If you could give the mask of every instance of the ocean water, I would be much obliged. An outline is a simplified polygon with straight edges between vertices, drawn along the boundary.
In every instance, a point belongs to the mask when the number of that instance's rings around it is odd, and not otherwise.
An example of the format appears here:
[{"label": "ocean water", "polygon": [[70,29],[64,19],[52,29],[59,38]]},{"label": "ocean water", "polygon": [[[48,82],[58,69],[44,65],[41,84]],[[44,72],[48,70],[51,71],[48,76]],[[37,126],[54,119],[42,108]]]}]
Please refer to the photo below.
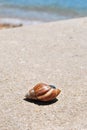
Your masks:
[{"label": "ocean water", "polygon": [[55,21],[63,19],[66,19],[78,17],[82,17],[87,16],[87,0],[55,0],[23,0],[0,0],[0,22],[3,23],[3,22],[8,23],[15,23],[20,24],[18,23],[25,24],[35,24],[43,22]]}]

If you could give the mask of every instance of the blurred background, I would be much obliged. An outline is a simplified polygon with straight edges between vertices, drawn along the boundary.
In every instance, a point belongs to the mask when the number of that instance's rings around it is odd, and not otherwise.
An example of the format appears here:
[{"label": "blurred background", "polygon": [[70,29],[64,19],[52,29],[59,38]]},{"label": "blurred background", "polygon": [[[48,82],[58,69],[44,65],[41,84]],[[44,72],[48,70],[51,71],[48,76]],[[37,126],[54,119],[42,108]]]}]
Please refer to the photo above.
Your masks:
[{"label": "blurred background", "polygon": [[23,24],[37,24],[42,22],[46,22],[55,21],[63,19],[68,19],[72,18],[83,17],[87,16],[87,0],[0,0],[0,23],[4,23]]}]

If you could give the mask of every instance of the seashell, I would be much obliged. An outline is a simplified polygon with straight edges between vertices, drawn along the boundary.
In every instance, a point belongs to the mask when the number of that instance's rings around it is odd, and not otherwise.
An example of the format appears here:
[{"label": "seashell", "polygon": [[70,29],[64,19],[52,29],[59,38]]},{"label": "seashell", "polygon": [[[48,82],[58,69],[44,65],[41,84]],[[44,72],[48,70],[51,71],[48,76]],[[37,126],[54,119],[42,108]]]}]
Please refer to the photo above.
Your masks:
[{"label": "seashell", "polygon": [[52,85],[48,85],[44,83],[38,83],[38,84],[33,87],[33,88],[29,90],[27,94],[24,96],[28,99],[31,99],[43,101],[50,101],[54,99],[58,96],[61,91],[62,90],[57,89],[56,87]]}]

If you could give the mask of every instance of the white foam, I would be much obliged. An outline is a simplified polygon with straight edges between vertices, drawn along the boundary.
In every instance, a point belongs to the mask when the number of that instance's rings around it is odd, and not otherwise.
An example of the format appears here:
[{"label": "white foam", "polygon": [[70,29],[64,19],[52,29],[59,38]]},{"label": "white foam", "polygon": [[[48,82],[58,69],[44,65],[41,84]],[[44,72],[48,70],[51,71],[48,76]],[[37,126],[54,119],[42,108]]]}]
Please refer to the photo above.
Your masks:
[{"label": "white foam", "polygon": [[19,25],[20,24],[25,25],[38,24],[42,23],[42,21],[37,21],[33,20],[35,21],[31,20],[26,20],[15,18],[0,18],[0,23],[3,24],[14,24]]}]

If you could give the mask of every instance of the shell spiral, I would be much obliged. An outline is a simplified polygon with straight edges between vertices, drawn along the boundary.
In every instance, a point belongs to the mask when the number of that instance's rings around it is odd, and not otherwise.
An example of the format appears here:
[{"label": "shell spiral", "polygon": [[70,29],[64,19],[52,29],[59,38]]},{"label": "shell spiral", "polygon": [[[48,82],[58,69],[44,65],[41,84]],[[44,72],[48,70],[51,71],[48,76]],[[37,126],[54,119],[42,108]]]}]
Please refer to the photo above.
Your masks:
[{"label": "shell spiral", "polygon": [[61,91],[61,90],[55,88],[54,86],[45,84],[46,83],[38,83],[38,84],[33,87],[33,88],[29,90],[27,94],[24,96],[29,99],[33,99],[43,101],[50,101],[54,99],[58,96]]}]

